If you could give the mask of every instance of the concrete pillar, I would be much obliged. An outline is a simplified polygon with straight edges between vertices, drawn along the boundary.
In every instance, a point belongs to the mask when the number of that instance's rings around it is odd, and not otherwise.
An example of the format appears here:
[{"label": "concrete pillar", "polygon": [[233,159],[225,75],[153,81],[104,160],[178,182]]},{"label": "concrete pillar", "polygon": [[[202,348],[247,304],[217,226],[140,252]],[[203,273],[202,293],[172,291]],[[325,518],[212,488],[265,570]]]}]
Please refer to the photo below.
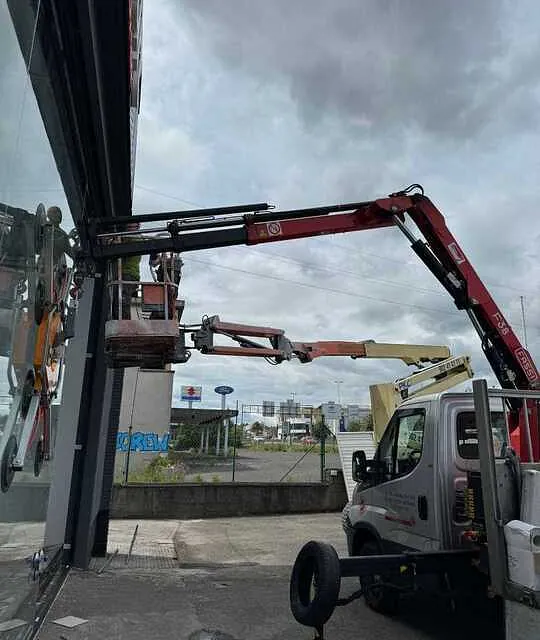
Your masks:
[{"label": "concrete pillar", "polygon": [[202,454],[204,447],[204,439],[205,429],[201,427],[200,440],[199,454]]},{"label": "concrete pillar", "polygon": [[216,449],[216,456],[219,456],[220,452],[220,448],[221,430],[221,420],[219,420],[217,426]]},{"label": "concrete pillar", "polygon": [[209,452],[209,429],[207,425],[205,428],[205,440],[204,449],[206,454],[210,453]]}]

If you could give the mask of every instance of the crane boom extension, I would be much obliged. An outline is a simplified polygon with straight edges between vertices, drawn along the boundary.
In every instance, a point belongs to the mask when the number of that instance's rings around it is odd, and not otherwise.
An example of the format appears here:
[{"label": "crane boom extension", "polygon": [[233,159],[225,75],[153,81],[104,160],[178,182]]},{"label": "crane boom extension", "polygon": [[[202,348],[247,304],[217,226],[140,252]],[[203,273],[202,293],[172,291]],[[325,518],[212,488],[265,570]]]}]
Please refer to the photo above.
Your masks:
[{"label": "crane boom extension", "polygon": [[[156,238],[140,241],[106,244],[106,234],[96,236],[105,241],[96,248],[97,257],[109,258],[167,251],[187,251],[244,244],[251,245],[333,234],[397,226],[409,239],[412,248],[453,298],[457,308],[466,311],[482,342],[482,347],[502,388],[534,389],[540,387],[540,375],[530,355],[521,343],[447,227],[443,216],[423,191],[414,193],[414,186],[385,198],[366,202],[281,212],[225,216],[201,222],[205,210],[201,210],[196,223],[180,224],[176,219],[168,224],[169,238]],[[416,225],[426,240],[417,239],[405,224],[406,213]]]},{"label": "crane boom extension", "polygon": [[370,392],[371,406],[373,418],[375,440],[379,441],[395,409],[405,400],[432,393],[436,393],[446,390],[472,378],[473,374],[469,356],[453,356],[443,361],[425,367],[393,382],[370,385]]},{"label": "crane boom extension", "polygon": [[[409,365],[420,367],[425,363],[438,363],[451,357],[449,347],[434,345],[414,345],[379,343],[371,340],[358,342],[340,341],[294,342],[287,339],[282,329],[229,323],[220,321],[218,316],[204,318],[200,328],[190,334],[195,348],[205,354],[273,358],[278,363],[296,358],[303,363],[310,362],[319,357],[332,356],[348,356],[352,358],[382,358],[399,359]],[[223,335],[238,343],[241,346],[220,346],[214,344],[214,335]],[[270,346],[262,345],[250,339],[254,337],[267,338],[270,342]]]},{"label": "crane boom extension", "polygon": [[[482,348],[501,386],[506,389],[540,389],[540,374],[527,349],[523,346],[470,263],[455,238],[447,227],[443,216],[419,185],[412,185],[406,189],[372,201],[282,212],[274,211],[255,214],[222,216],[206,221],[202,209],[195,222],[173,220],[165,227],[171,237],[137,242],[107,243],[107,234],[96,235],[99,242],[94,253],[95,258],[109,258],[167,251],[185,252],[195,250],[244,244],[251,245],[325,235],[390,227],[398,227],[411,243],[411,247],[451,296],[458,309],[465,310],[480,338]],[[514,411],[511,428],[530,422],[519,400],[509,399],[509,403]],[[531,434],[534,459],[540,458],[540,434],[537,429]],[[416,237],[406,224],[407,215],[413,222],[424,238]]]},{"label": "crane boom extension", "polygon": [[[322,218],[287,220],[280,222],[263,223],[253,222],[247,228],[247,244],[265,243],[323,234],[372,229],[384,226],[398,226],[410,240],[412,248],[453,298],[457,308],[466,311],[480,337],[484,352],[503,388],[533,389],[539,387],[540,375],[530,355],[522,345],[464,254],[457,241],[448,229],[442,215],[429,199],[422,194],[395,194],[387,198],[377,200],[352,213]],[[427,242],[415,237],[404,223],[405,213],[410,217],[422,233]]]}]

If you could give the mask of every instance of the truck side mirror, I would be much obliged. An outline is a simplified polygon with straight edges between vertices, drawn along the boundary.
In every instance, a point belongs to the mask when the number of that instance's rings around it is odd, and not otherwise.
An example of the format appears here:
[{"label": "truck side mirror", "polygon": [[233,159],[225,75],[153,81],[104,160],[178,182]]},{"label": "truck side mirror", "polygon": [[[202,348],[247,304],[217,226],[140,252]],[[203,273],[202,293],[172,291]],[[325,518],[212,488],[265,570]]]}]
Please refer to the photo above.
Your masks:
[{"label": "truck side mirror", "polygon": [[364,479],[367,468],[367,460],[366,455],[364,450],[359,450],[352,453],[352,477],[356,482],[360,482]]}]

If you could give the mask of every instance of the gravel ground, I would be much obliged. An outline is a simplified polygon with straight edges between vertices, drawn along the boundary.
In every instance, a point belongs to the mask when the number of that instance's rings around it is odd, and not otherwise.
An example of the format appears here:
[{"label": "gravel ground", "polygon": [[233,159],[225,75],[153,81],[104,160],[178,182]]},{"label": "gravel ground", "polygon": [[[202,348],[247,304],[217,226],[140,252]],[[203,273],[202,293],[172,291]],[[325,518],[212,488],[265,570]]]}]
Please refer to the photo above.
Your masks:
[{"label": "gravel ground", "polygon": [[[286,478],[292,482],[318,482],[320,478],[320,458],[317,451],[308,454],[298,463],[304,452],[276,452],[251,449],[238,449],[235,470],[235,481],[244,482],[278,482],[298,461],[297,465]],[[216,481],[225,482],[232,480],[232,459],[225,460],[221,459],[202,460],[194,459],[186,464],[186,481],[194,480],[196,476],[206,482]],[[154,455],[136,453],[131,455],[130,464],[130,469],[135,472],[140,472],[153,459]],[[326,454],[326,468],[342,468],[338,453]],[[117,475],[120,475],[123,467],[125,454],[117,454]]]}]

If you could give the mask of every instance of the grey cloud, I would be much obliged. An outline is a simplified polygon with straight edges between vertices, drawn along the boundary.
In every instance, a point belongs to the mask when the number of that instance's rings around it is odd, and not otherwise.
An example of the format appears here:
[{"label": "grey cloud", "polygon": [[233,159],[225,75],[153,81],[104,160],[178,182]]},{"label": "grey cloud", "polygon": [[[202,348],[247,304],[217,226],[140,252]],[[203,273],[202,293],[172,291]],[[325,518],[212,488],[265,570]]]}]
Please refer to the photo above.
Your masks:
[{"label": "grey cloud", "polygon": [[[537,109],[537,101],[528,88],[536,75],[533,62],[538,58],[533,52],[516,61],[508,60],[509,40],[506,31],[513,18],[501,1],[485,0],[467,3],[439,1],[393,0],[362,2],[351,0],[325,2],[276,0],[270,3],[210,0],[203,2],[188,0],[182,16],[203,46],[209,47],[230,68],[264,77],[266,83],[285,79],[306,120],[318,123],[327,110],[337,109],[366,132],[393,127],[418,127],[432,133],[465,138],[480,130],[501,113],[522,127],[524,118],[530,120]],[[538,53],[538,41],[530,45]],[[508,71],[500,61],[512,66]]]},{"label": "grey cloud", "polygon": [[[429,3],[423,16],[418,16],[422,3],[391,5],[394,15],[372,26],[381,5],[361,3],[296,3],[209,2],[199,3],[161,3],[147,11],[145,70],[138,178],[139,184],[206,205],[267,200],[282,208],[375,198],[414,181],[422,181],[447,218],[450,227],[514,327],[520,326],[519,296],[522,289],[535,290],[538,277],[536,208],[538,187],[529,169],[537,151],[533,128],[526,136],[506,136],[517,106],[531,86],[526,61],[535,49],[535,37],[527,48],[522,14],[507,20],[499,3],[472,3],[458,20],[458,3]],[[414,254],[398,230],[318,238],[252,248],[230,248],[187,254],[181,294],[187,299],[185,321],[197,322],[203,313],[219,314],[224,320],[281,327],[292,340],[367,339],[390,342],[448,344],[454,353],[470,353],[477,375],[491,375],[477,339],[467,319]],[[187,367],[177,367],[177,383],[232,384],[241,400],[284,399],[292,391],[315,402],[336,398],[335,379],[343,379],[342,396],[348,400],[366,401],[369,383],[393,379],[409,371],[402,363],[326,358],[304,366],[292,362],[273,368],[261,360],[213,358],[195,354]],[[139,211],[189,205],[136,189]],[[364,15],[362,39],[345,31],[355,21],[338,15],[331,25],[336,6]],[[307,128],[289,94],[296,96],[297,104],[314,103],[318,127]],[[529,342],[533,355],[538,354],[540,330],[532,330],[539,306],[531,293]],[[456,137],[491,122],[497,127],[481,140]],[[319,84],[313,80],[323,58],[329,59],[329,72],[337,76]],[[453,94],[450,113],[446,115],[447,91]],[[357,62],[355,73],[338,74]],[[367,47],[373,53],[371,62],[362,54]],[[411,14],[403,17],[401,6],[410,7]],[[370,95],[365,104],[361,92],[366,87]],[[521,113],[523,128],[531,126]],[[497,32],[504,19],[505,34]],[[524,63],[516,74],[516,60]]]}]

